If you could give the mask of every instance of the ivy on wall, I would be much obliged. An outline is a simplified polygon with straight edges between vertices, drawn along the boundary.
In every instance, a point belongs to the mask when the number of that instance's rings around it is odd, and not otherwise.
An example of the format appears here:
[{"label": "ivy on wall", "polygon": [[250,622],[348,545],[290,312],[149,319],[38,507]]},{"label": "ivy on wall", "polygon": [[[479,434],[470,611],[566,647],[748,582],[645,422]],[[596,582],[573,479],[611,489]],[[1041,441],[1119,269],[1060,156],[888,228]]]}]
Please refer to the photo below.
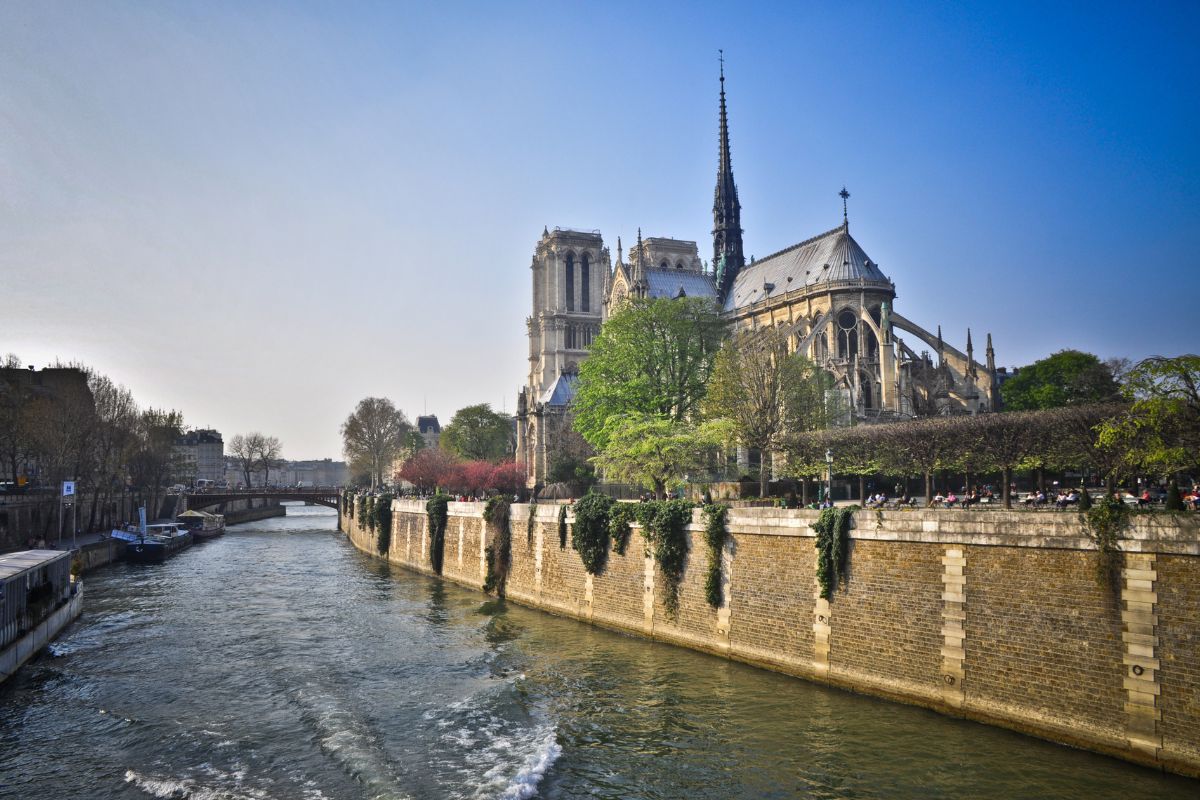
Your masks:
[{"label": "ivy on wall", "polygon": [[614,503],[609,512],[609,533],[612,543],[613,551],[620,555],[624,556],[632,531],[630,524],[638,518],[638,511],[644,504],[622,503]]},{"label": "ivy on wall", "polygon": [[527,537],[527,547],[532,547],[534,536],[537,512],[537,505],[536,501],[531,501],[528,508],[528,514],[526,531]]},{"label": "ivy on wall", "polygon": [[1103,585],[1107,585],[1115,591],[1120,591],[1120,542],[1130,525],[1130,510],[1121,499],[1109,496],[1080,515],[1080,520],[1085,532],[1095,545],[1098,552],[1096,571],[1097,580]]},{"label": "ivy on wall", "polygon": [[572,546],[579,554],[588,573],[598,575],[603,571],[607,558],[608,552],[610,512],[614,502],[610,497],[592,491],[574,504],[575,520],[571,538]]},{"label": "ivy on wall", "polygon": [[486,547],[486,574],[483,589],[486,593],[494,592],[500,597],[504,596],[505,584],[511,561],[510,503],[506,495],[494,495],[486,501],[483,518],[493,536],[493,544]]},{"label": "ivy on wall", "polygon": [[674,618],[678,611],[678,594],[687,560],[688,540],[686,527],[691,520],[693,506],[690,502],[682,500],[669,500],[643,504],[644,509],[639,509],[639,516],[644,521],[641,530],[645,543],[645,554],[654,558],[666,581],[666,591],[664,595],[664,603],[669,615]]},{"label": "ivy on wall", "polygon": [[436,574],[442,574],[444,555],[444,542],[448,516],[449,495],[438,493],[427,501],[426,507],[430,538],[430,564]]},{"label": "ivy on wall", "polygon": [[558,529],[560,544],[560,550],[565,550],[568,536],[567,509],[567,505],[560,505],[558,520]]},{"label": "ivy on wall", "polygon": [[704,537],[708,552],[708,569],[705,581],[705,597],[710,606],[718,609],[723,603],[721,584],[722,553],[728,538],[726,520],[729,506],[724,504],[709,504],[704,507],[706,522]]},{"label": "ivy on wall", "polygon": [[371,514],[371,526],[377,533],[377,540],[376,544],[377,550],[381,555],[386,555],[391,545],[392,523],[392,502],[393,498],[391,494],[384,494],[374,499]]},{"label": "ivy on wall", "polygon": [[854,512],[860,508],[857,504],[844,507],[825,508],[821,513],[817,521],[811,526],[816,533],[815,545],[817,549],[817,578],[820,588],[820,596],[828,600],[832,598],[833,591],[845,578],[849,549],[849,534]]},{"label": "ivy on wall", "polygon": [[367,507],[367,497],[364,493],[355,497],[356,514],[352,514],[352,517],[357,516],[360,520],[365,516]]}]

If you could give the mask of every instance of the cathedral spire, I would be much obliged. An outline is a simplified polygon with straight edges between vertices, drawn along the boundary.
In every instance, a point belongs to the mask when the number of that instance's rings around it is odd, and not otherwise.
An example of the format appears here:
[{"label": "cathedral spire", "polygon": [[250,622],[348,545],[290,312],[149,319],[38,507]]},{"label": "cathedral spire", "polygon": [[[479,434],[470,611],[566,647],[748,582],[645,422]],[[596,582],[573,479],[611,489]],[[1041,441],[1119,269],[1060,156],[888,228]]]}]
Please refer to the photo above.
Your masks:
[{"label": "cathedral spire", "polygon": [[985,355],[986,357],[986,368],[989,374],[994,375],[995,371],[995,356],[990,331],[987,335]]},{"label": "cathedral spire", "polygon": [[717,271],[718,298],[721,303],[730,293],[738,272],[744,264],[744,259],[740,218],[740,204],[732,171],[723,70],[723,51],[719,51],[720,55],[719,138],[719,160],[713,207],[714,223],[713,235],[714,251],[713,263]]}]

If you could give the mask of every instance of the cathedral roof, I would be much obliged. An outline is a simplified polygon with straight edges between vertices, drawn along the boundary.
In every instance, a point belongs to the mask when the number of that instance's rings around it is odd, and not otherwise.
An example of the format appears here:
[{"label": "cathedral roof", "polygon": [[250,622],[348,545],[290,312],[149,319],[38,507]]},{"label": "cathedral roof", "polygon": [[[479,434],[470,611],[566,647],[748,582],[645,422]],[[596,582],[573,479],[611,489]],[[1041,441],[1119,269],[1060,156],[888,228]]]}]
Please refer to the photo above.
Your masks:
[{"label": "cathedral roof", "polygon": [[891,283],[849,233],[847,224],[843,225],[742,267],[725,302],[724,310],[729,311],[802,288],[813,288],[825,283],[849,282],[874,284],[891,289]]},{"label": "cathedral roof", "polygon": [[539,402],[552,407],[568,405],[574,397],[576,392],[577,376],[570,374],[560,374],[553,384],[539,397]]},{"label": "cathedral roof", "polygon": [[716,288],[711,276],[703,273],[674,269],[650,268],[644,270],[648,287],[648,298],[675,298],[681,295],[689,297],[716,297]]}]

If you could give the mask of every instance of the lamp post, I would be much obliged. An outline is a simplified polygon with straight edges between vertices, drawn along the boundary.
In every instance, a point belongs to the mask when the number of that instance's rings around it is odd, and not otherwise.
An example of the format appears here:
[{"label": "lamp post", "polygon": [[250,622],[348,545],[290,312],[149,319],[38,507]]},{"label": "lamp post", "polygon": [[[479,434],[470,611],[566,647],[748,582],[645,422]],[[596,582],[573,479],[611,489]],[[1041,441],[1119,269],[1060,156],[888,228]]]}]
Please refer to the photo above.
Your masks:
[{"label": "lamp post", "polygon": [[826,498],[832,506],[832,486],[833,464],[833,456],[831,450],[827,449],[825,454],[825,458],[827,466],[827,487]]}]

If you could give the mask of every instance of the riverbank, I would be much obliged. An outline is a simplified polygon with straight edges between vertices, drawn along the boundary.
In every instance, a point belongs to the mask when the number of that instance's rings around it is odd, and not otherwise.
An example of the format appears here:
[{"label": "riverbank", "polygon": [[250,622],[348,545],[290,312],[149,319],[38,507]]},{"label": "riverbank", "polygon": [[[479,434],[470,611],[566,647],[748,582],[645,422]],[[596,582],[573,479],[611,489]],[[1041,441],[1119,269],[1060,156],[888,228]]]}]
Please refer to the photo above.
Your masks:
[{"label": "riverbank", "polygon": [[[689,564],[680,583],[676,614],[667,609],[662,572],[644,555],[637,535],[624,555],[612,553],[602,575],[587,575],[577,552],[560,546],[558,506],[537,506],[534,524],[528,525],[528,505],[511,508],[512,563],[507,580],[507,599],[535,608],[821,682],[999,726],[1189,776],[1200,772],[1200,607],[1200,533],[1194,519],[1161,515],[1136,518],[1119,560],[1116,588],[1097,581],[1096,554],[1076,515],[1031,515],[1018,512],[860,511],[855,516],[847,581],[829,601],[819,598],[812,528],[817,512],[734,508],[728,518],[729,541],[722,555],[722,607],[714,609],[705,602],[705,548],[699,511],[689,528]],[[490,536],[482,520],[482,503],[450,503],[442,577],[476,589],[483,587]],[[431,574],[427,517],[422,502],[396,500],[387,562]],[[376,535],[342,513],[338,524],[357,548],[378,558]]]}]

